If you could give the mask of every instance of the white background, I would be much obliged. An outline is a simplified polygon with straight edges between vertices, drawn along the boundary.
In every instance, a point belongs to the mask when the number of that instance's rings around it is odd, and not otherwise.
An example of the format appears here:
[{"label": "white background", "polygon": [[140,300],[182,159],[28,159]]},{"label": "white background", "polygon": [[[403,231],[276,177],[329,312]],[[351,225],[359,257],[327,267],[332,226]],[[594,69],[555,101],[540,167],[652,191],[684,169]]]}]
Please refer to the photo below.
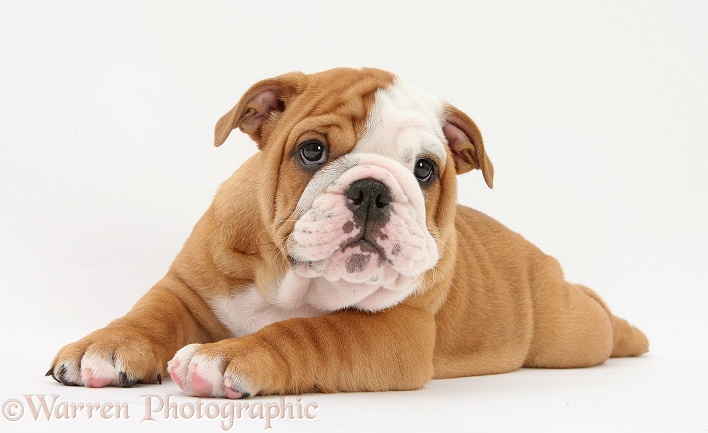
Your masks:
[{"label": "white background", "polygon": [[[24,394],[60,394],[64,400],[129,402],[136,411],[130,420],[85,419],[9,422],[0,414],[1,431],[102,429],[185,430],[221,431],[216,420],[166,420],[142,423],[142,393],[179,394],[176,385],[96,390],[62,387],[42,376],[58,348],[121,315],[163,274],[222,181],[257,149],[245,135],[235,134],[220,149],[212,148],[213,125],[255,81],[293,70],[314,72],[337,66],[372,66],[391,70],[428,91],[443,96],[478,122],[496,170],[495,189],[487,190],[479,172],[461,176],[459,201],[493,216],[560,260],[569,280],[585,283],[600,293],[617,314],[640,326],[651,339],[651,353],[639,359],[614,360],[594,369],[557,371],[523,370],[512,374],[432,382],[417,392],[304,396],[318,405],[317,419],[275,424],[275,431],[696,431],[708,431],[707,223],[708,217],[708,3],[701,1],[397,1],[181,1],[38,2],[0,0],[0,325],[3,347],[0,359],[0,403]],[[263,423],[249,420],[237,425],[238,430],[263,431]]]}]

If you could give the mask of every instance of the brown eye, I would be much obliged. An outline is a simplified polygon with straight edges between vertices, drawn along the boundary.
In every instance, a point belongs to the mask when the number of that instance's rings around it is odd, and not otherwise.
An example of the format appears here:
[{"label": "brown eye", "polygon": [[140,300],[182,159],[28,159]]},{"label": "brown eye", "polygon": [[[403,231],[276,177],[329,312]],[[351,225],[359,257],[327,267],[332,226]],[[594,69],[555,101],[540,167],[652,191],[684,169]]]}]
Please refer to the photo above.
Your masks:
[{"label": "brown eye", "polygon": [[427,158],[423,158],[418,160],[415,164],[413,172],[414,176],[422,183],[428,182],[432,177],[434,173],[435,167],[435,163]]},{"label": "brown eye", "polygon": [[323,164],[327,159],[327,148],[320,140],[308,140],[300,144],[300,158],[303,164],[308,165]]}]

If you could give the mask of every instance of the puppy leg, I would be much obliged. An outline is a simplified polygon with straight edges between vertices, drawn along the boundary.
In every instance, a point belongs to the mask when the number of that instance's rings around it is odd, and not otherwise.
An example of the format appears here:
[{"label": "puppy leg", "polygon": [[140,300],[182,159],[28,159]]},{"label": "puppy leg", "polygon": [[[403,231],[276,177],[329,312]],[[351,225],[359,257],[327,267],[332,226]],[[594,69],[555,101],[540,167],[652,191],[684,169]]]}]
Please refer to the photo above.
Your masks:
[{"label": "puppy leg", "polygon": [[598,295],[588,288],[583,286],[577,286],[602,306],[612,321],[613,335],[613,347],[610,357],[622,357],[639,356],[647,352],[649,348],[649,342],[645,334],[640,330],[630,324],[625,320],[612,314],[604,302],[600,299]]},{"label": "puppy leg", "polygon": [[524,367],[562,368],[587,367],[603,363],[611,354],[613,337],[611,318],[603,306],[595,299],[587,295],[582,287],[563,282],[561,287],[555,288],[553,295],[541,302],[534,305],[534,334]]},{"label": "puppy leg", "polygon": [[430,313],[403,305],[374,314],[351,310],[340,311],[326,316],[288,320],[270,325],[255,333],[242,338],[224,340],[211,344],[189,345],[178,352],[170,363],[169,371],[175,382],[191,395],[236,398],[252,395],[291,394],[314,392],[407,390],[420,388],[433,376],[432,358],[435,335],[434,320]]},{"label": "puppy leg", "polygon": [[144,295],[127,315],[112,322],[107,327],[98,330],[78,341],[63,347],[55,357],[47,374],[64,385],[81,385],[91,387],[116,386],[128,387],[138,383],[159,383],[166,371],[166,363],[177,349],[190,342],[201,342],[210,341],[209,333],[199,325],[196,318],[208,311],[208,307],[177,278],[169,274]]},{"label": "puppy leg", "polygon": [[613,316],[602,300],[591,290],[583,286],[571,284],[564,281],[558,264],[554,260],[550,267],[553,271],[546,274],[551,276],[541,281],[534,294],[534,334],[524,367],[564,368],[587,367],[600,364],[612,356],[640,355],[648,349],[648,342],[643,333],[623,320]]}]

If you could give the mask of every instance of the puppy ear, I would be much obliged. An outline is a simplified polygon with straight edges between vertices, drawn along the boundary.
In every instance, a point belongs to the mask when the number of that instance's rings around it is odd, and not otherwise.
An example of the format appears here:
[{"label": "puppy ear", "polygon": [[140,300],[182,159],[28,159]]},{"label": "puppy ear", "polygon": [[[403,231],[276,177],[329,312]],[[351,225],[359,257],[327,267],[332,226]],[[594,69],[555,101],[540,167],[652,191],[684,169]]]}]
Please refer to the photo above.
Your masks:
[{"label": "puppy ear", "polygon": [[293,98],[303,90],[306,77],[304,73],[298,72],[294,72],[261,81],[255,84],[246,92],[232,109],[218,120],[215,129],[215,146],[219,146],[224,143],[232,130],[238,127],[241,131],[246,133],[257,143],[260,150],[265,141],[264,126],[277,120],[286,109]]},{"label": "puppy ear", "polygon": [[446,138],[453,157],[457,174],[462,174],[474,169],[481,169],[486,183],[490,189],[493,187],[493,182],[494,168],[486,153],[480,131],[472,120],[464,113],[455,107],[449,104],[445,106],[444,117],[443,132]]}]

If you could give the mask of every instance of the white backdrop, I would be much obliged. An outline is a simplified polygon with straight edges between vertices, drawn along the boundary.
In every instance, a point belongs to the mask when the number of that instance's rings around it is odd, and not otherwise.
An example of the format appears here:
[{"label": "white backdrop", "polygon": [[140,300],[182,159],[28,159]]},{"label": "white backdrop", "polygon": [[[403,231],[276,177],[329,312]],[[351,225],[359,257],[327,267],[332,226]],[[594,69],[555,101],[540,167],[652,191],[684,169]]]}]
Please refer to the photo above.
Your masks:
[{"label": "white backdrop", "polygon": [[[214,124],[255,81],[293,70],[314,72],[338,66],[372,66],[390,70],[465,110],[479,125],[496,170],[494,190],[487,190],[479,171],[460,177],[460,202],[492,215],[560,260],[569,279],[594,287],[617,313],[642,327],[653,345],[647,358],[614,363],[622,378],[643,371],[634,382],[612,388],[635,404],[631,410],[648,412],[641,427],[704,431],[708,426],[705,364],[708,359],[707,279],[708,162],[708,3],[701,1],[392,1],[321,2],[165,1],[49,2],[0,0],[0,326],[4,343],[0,379],[0,402],[21,394],[68,393],[81,401],[103,394],[57,387],[42,375],[59,347],[123,314],[165,271],[221,182],[256,149],[246,136],[237,134],[219,149],[212,148]],[[499,398],[472,423],[452,415],[428,425],[411,406],[376,426],[391,428],[427,425],[454,431],[467,424],[483,431],[510,425],[547,427],[543,390],[518,385],[540,373],[539,385],[561,379],[573,396],[599,401],[587,407],[612,427],[618,412],[600,401],[612,392],[589,395],[581,385],[573,395],[573,380],[603,380],[602,374],[586,370],[570,373],[525,371],[506,376],[435,382],[417,393],[405,394],[408,404],[442,399],[454,388],[454,399],[477,398],[479,386],[504,386],[513,396]],[[374,400],[382,407],[402,401],[395,392],[375,395],[319,396],[353,430],[369,413],[347,414],[346,406]],[[665,377],[653,395],[633,390],[633,385]],[[9,423],[0,416],[0,425],[40,428],[36,422]],[[68,430],[80,426],[77,420],[54,425]],[[186,428],[188,424],[176,422],[159,427]],[[305,427],[327,428],[325,420]],[[592,422],[574,426],[594,429]],[[507,416],[524,412],[529,418]]]}]

